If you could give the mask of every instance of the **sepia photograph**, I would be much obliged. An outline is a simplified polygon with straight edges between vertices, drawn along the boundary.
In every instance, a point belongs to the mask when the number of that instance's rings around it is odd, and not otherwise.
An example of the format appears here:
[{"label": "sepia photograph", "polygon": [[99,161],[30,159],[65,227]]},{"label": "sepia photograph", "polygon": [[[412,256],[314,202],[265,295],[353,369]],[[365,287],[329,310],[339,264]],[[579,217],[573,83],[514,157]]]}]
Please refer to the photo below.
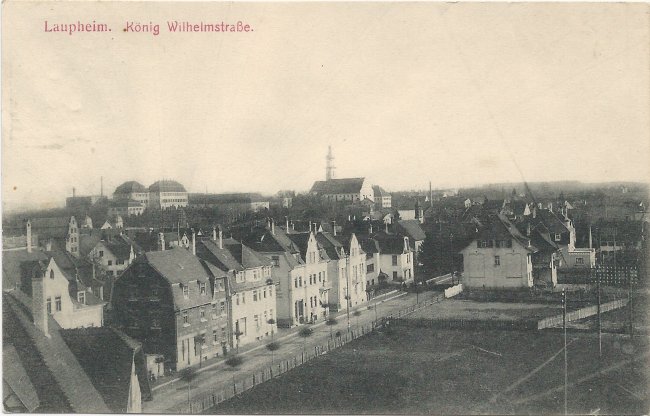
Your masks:
[{"label": "sepia photograph", "polygon": [[646,3],[292,2],[4,1],[1,7],[2,395],[4,413],[176,414],[641,415],[650,413],[650,278],[647,265],[650,192],[650,5]]}]

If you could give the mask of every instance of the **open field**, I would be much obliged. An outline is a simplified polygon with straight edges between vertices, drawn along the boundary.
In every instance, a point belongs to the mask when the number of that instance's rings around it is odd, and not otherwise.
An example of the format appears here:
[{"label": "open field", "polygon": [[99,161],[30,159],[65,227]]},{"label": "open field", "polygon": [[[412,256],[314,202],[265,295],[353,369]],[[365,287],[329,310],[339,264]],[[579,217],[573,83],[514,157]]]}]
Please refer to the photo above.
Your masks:
[{"label": "open field", "polygon": [[[282,413],[447,414],[514,413],[519,414],[564,413],[564,372],[563,335],[556,332],[506,331],[464,331],[421,329],[394,327],[359,339],[269,382],[260,385],[212,410],[213,413]],[[568,412],[585,414],[599,409],[600,414],[639,414],[648,412],[648,375],[644,369],[648,366],[648,340],[641,337],[633,339],[620,335],[603,336],[603,360],[600,375],[597,338],[588,333],[570,333],[568,341]]]},{"label": "open field", "polygon": [[444,302],[439,303],[415,312],[409,316],[415,318],[448,319],[468,319],[512,321],[519,320],[537,320],[561,314],[562,310],[560,305],[527,303],[499,302],[483,302],[468,300],[461,300],[449,299]]}]

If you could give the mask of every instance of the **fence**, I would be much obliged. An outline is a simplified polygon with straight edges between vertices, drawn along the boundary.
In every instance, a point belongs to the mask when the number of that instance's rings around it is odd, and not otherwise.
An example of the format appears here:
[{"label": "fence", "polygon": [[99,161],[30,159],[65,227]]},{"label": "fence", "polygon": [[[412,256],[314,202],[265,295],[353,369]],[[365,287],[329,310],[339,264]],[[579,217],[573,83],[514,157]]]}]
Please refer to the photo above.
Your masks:
[{"label": "fence", "polygon": [[455,296],[459,294],[463,291],[463,287],[462,284],[458,284],[449,288],[444,291],[445,298],[449,298]]},{"label": "fence", "polygon": [[444,299],[444,295],[437,295],[388,316],[378,321],[354,327],[348,332],[342,332],[341,336],[329,338],[326,344],[311,346],[307,348],[300,354],[288,358],[284,358],[275,362],[270,366],[240,375],[233,371],[233,381],[224,381],[217,386],[192,398],[189,403],[185,402],[169,410],[174,413],[201,413],[252,388],[257,385],[266,382],[332,350],[339,348],[356,339],[384,326],[387,321],[407,315],[432,304],[439,302]]},{"label": "fence", "polygon": [[563,284],[595,284],[600,280],[602,285],[610,286],[627,287],[630,283],[637,286],[640,282],[638,269],[634,267],[613,266],[599,265],[592,269],[587,268],[581,269],[558,270],[558,283]]},{"label": "fence", "polygon": [[[566,321],[568,322],[581,319],[595,315],[599,312],[596,304],[588,307],[583,308],[570,312],[566,313]],[[542,329],[556,326],[562,324],[563,320],[563,314],[539,320],[537,324],[537,329]],[[621,299],[601,304],[601,313],[624,307],[628,303],[628,299]]]}]

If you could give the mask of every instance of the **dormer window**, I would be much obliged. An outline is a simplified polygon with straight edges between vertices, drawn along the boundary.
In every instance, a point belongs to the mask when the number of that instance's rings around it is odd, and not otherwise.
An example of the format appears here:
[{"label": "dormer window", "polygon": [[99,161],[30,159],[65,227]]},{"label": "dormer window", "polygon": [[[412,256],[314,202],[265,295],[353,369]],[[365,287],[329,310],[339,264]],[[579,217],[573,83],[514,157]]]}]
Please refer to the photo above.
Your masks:
[{"label": "dormer window", "polygon": [[85,296],[85,292],[83,291],[79,291],[77,294],[77,301],[82,304],[85,304],[85,300],[86,300]]},{"label": "dormer window", "polygon": [[51,268],[49,275],[50,275],[50,279],[54,279],[54,272]]},{"label": "dormer window", "polygon": [[205,295],[206,293],[206,283],[202,282],[199,282],[199,291],[201,295]]},{"label": "dormer window", "polygon": [[560,241],[561,239],[561,234],[557,233],[555,233],[554,237],[555,241]]},{"label": "dormer window", "polygon": [[182,284],[182,289],[184,298],[188,298],[189,296],[189,286],[183,285]]}]

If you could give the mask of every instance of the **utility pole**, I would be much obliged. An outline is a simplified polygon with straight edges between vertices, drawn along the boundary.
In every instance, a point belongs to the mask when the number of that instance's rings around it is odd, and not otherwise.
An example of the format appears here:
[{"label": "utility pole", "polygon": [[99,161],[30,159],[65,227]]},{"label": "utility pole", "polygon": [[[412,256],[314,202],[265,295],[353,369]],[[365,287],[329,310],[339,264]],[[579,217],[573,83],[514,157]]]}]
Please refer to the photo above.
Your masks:
[{"label": "utility pole", "polygon": [[568,414],[567,405],[567,394],[568,378],[567,345],[567,339],[566,316],[566,310],[567,306],[566,291],[564,288],[562,292],[563,314],[563,320],[564,342],[564,414],[566,415]]},{"label": "utility pole", "polygon": [[599,353],[599,357],[602,365],[602,336],[601,313],[601,297],[600,278],[599,274],[596,274],[597,284],[597,303],[598,325],[598,333]]},{"label": "utility pole", "polygon": [[452,285],[454,285],[455,265],[453,247],[453,233],[454,232],[450,233],[450,251],[451,261],[452,269],[451,267],[452,279]]},{"label": "utility pole", "polygon": [[628,270],[628,298],[629,320],[629,328],[630,338],[634,337],[633,336],[633,316],[632,295],[632,281],[631,274]]}]

